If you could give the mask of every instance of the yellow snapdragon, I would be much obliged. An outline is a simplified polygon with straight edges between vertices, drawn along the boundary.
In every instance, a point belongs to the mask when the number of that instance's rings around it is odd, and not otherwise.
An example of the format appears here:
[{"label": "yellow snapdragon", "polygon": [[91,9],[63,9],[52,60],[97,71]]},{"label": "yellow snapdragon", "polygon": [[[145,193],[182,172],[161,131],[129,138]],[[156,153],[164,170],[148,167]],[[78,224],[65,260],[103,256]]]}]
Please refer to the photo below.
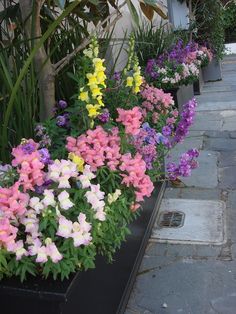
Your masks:
[{"label": "yellow snapdragon", "polygon": [[81,172],[83,172],[84,168],[84,159],[80,157],[73,153],[69,153],[68,156],[69,159],[73,161],[72,162],[76,164],[77,166],[77,170]]},{"label": "yellow snapdragon", "polygon": [[79,99],[82,101],[86,102],[86,108],[88,112],[88,115],[91,120],[91,125],[94,125],[93,120],[101,113],[101,109],[104,105],[103,100],[103,90],[106,86],[105,82],[107,78],[105,72],[106,68],[103,64],[105,60],[98,57],[99,52],[97,40],[94,38],[88,48],[84,50],[85,56],[92,60],[92,69],[86,76],[87,81],[85,86],[80,90]]}]

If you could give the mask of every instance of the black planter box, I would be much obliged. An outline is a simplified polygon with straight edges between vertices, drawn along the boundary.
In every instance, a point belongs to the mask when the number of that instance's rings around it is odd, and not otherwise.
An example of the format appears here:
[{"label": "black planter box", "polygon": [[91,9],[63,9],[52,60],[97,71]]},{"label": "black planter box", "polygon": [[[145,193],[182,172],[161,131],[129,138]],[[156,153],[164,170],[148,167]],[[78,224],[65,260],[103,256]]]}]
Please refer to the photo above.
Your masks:
[{"label": "black planter box", "polygon": [[173,99],[175,103],[175,108],[178,109],[178,92],[179,88],[177,87],[178,88],[166,89],[162,90],[166,93],[170,93],[173,98]]},{"label": "black planter box", "polygon": [[32,278],[21,284],[17,278],[0,281],[0,298],[1,314],[69,314],[107,314],[124,313],[132,288],[138,270],[154,223],[156,218],[165,187],[165,183],[157,183],[151,197],[145,200],[143,206],[143,210],[139,218],[130,226],[131,232],[126,241],[115,255],[113,264],[107,264],[103,257],[98,257],[96,261],[96,269],[78,273],[67,280],[62,281],[44,280],[37,278]]}]

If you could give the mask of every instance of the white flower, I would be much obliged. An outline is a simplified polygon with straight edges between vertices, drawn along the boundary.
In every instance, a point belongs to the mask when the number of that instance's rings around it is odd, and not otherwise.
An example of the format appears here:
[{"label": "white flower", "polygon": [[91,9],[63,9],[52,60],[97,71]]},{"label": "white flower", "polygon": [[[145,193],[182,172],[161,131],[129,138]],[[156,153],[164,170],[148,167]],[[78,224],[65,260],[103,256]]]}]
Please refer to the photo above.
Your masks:
[{"label": "white flower", "polygon": [[63,191],[58,195],[58,199],[60,203],[60,207],[65,210],[67,210],[75,205],[70,201],[68,192],[64,191]]},{"label": "white flower", "polygon": [[48,206],[55,206],[56,204],[54,196],[53,191],[52,189],[49,190],[45,189],[43,195],[44,193],[44,199],[42,200],[43,204],[47,207]]}]

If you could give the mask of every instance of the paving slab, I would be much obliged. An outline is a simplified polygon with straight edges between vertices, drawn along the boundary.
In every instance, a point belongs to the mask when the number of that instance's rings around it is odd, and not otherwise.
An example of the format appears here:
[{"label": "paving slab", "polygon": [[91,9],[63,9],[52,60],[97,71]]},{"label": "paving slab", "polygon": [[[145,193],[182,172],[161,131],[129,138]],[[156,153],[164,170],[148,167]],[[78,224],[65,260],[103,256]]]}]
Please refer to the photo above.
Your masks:
[{"label": "paving slab", "polygon": [[236,149],[236,139],[215,138],[214,138],[207,138],[205,141],[204,149],[206,149],[214,151],[220,151],[218,152],[224,151],[222,152],[235,151]]},{"label": "paving slab", "polygon": [[221,195],[221,191],[218,189],[197,188],[193,188],[185,187],[181,188],[171,187],[167,187],[165,191],[164,198],[168,199],[169,198],[188,199],[192,199],[211,200],[220,200]]},{"label": "paving slab", "polygon": [[224,151],[220,153],[219,160],[219,167],[221,168],[223,167],[236,166],[236,151],[224,152]]},{"label": "paving slab", "polygon": [[[235,305],[236,295],[235,291],[236,283],[236,267],[234,262],[225,263],[217,260],[214,263],[214,268],[212,265],[212,260],[196,260],[189,258],[182,258],[175,261],[170,260],[169,265],[168,263],[161,269],[155,268],[157,261],[153,260],[153,264],[149,266],[154,269],[137,277],[137,281],[135,286],[136,292],[132,304],[137,307],[147,310],[154,314],[175,314],[179,313],[188,314],[207,314],[212,313],[217,314],[235,314]],[[164,302],[168,307],[163,308]]]},{"label": "paving slab", "polygon": [[236,189],[236,166],[228,166],[230,167],[219,168],[219,187],[222,189]]},{"label": "paving slab", "polygon": [[[221,201],[186,199],[163,199],[160,209],[159,216],[153,230],[151,238],[161,242],[167,241],[170,243],[181,243],[182,240],[184,243],[220,244],[224,243],[225,237],[224,223],[225,219],[224,215],[225,207],[225,203]],[[160,227],[158,221],[163,213],[169,212],[170,211],[176,211],[184,213],[184,220],[183,225],[177,228],[164,227]]]}]

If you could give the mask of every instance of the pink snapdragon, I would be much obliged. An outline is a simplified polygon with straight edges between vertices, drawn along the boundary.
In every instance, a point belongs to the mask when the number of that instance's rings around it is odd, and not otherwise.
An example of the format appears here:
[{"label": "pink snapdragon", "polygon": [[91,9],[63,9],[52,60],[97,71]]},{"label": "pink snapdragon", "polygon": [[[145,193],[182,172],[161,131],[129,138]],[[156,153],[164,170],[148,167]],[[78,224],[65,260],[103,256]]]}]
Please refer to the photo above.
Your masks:
[{"label": "pink snapdragon", "polygon": [[40,153],[37,150],[38,146],[39,145],[32,140],[28,140],[25,144],[21,144],[12,150],[12,154],[15,158],[12,161],[12,166],[17,167],[17,171],[20,175],[19,182],[24,187],[24,191],[29,190],[34,190],[35,185],[41,186],[44,182],[44,172],[41,170],[44,168],[44,164],[40,161],[41,159]]},{"label": "pink snapdragon", "polygon": [[131,135],[136,135],[140,132],[139,131],[142,121],[142,114],[140,108],[136,106],[136,107],[133,108],[129,110],[125,110],[120,108],[117,109],[118,114],[118,118],[116,120],[117,122],[121,122],[125,127],[125,130],[126,134]]},{"label": "pink snapdragon", "polygon": [[160,105],[164,107],[165,108],[169,108],[169,107],[174,105],[174,101],[173,98],[170,93],[166,93],[161,89],[155,88],[157,87],[150,86],[147,84],[141,91],[141,95],[144,100],[143,104],[141,105],[149,111],[153,111],[154,107],[154,105]]},{"label": "pink snapdragon", "polygon": [[19,182],[16,182],[14,185],[8,188],[0,188],[0,214],[3,213],[4,217],[14,218],[15,216],[19,216],[23,215],[26,210],[29,200],[29,195],[25,193],[20,192],[19,187]]},{"label": "pink snapdragon", "polygon": [[67,144],[66,146],[69,152],[72,152],[79,156],[83,158],[86,163],[91,166],[91,170],[94,171],[98,168],[106,164],[110,167],[111,170],[115,170],[119,162],[120,156],[120,138],[118,135],[118,128],[112,128],[111,132],[106,132],[101,126],[97,126],[94,130],[88,130],[85,135],[84,133],[76,139],[71,137],[67,137]]},{"label": "pink snapdragon", "polygon": [[10,224],[10,222],[8,218],[0,217],[0,249],[2,245],[5,247],[7,247],[10,243],[14,242],[15,239],[17,234],[18,229]]},{"label": "pink snapdragon", "polygon": [[122,183],[129,187],[129,186],[133,186],[134,187],[136,191],[135,193],[137,202],[143,201],[145,196],[150,196],[154,188],[152,181],[151,181],[149,176],[145,174],[146,170],[146,166],[145,162],[140,154],[136,154],[132,159],[132,157],[130,153],[128,153],[122,156],[122,162],[119,169],[126,173],[120,175],[123,177]]}]

